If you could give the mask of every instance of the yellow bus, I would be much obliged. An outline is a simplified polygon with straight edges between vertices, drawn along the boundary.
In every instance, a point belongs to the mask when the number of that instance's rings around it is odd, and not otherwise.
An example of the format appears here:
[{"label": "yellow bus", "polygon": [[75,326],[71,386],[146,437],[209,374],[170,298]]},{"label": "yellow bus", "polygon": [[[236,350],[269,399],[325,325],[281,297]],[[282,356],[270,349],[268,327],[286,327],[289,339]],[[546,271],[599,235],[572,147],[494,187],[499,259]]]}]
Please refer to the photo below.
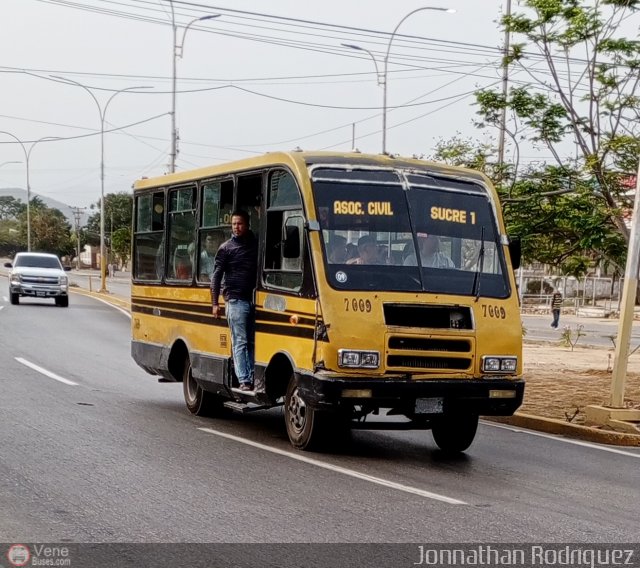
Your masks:
[{"label": "yellow bus", "polygon": [[[379,155],[298,151],[277,153],[135,182],[134,187],[134,220],[132,286],[132,356],[140,366],[163,381],[182,381],[187,410],[196,415],[221,415],[229,409],[245,413],[282,405],[287,433],[293,446],[308,450],[338,440],[353,428],[386,429],[431,429],[435,444],[448,453],[465,451],[475,438],[479,415],[510,415],[523,403],[522,328],[513,270],[519,262],[519,241],[507,238],[496,191],[483,173],[419,160]],[[255,371],[256,391],[239,392],[233,366],[227,319],[212,317],[209,283],[214,250],[230,236],[230,213],[238,208],[249,212],[251,229],[260,240],[255,295],[256,314]]]}]

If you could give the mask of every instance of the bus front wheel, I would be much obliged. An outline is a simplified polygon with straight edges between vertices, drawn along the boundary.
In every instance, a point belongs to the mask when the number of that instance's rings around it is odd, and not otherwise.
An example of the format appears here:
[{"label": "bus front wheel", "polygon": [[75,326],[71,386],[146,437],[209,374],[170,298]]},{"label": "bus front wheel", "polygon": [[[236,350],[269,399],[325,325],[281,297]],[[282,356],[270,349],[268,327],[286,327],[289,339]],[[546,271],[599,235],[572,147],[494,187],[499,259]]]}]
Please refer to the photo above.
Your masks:
[{"label": "bus front wheel", "polygon": [[287,433],[291,443],[294,447],[304,450],[312,450],[320,447],[327,441],[328,425],[328,417],[325,413],[315,410],[306,404],[300,393],[296,380],[293,375],[289,382],[285,398],[284,413]]},{"label": "bus front wheel", "polygon": [[444,417],[438,420],[432,427],[432,435],[434,440],[437,445],[443,452],[452,453],[457,453],[462,452],[469,448],[474,439],[477,430],[479,417],[475,414],[468,414],[466,415],[453,415]]},{"label": "bus front wheel", "polygon": [[194,378],[192,373],[192,369],[189,357],[187,356],[185,361],[183,375],[183,392],[186,405],[189,411],[193,414],[199,416],[214,416],[221,413],[223,406],[223,402],[221,398],[210,392],[203,390]]}]

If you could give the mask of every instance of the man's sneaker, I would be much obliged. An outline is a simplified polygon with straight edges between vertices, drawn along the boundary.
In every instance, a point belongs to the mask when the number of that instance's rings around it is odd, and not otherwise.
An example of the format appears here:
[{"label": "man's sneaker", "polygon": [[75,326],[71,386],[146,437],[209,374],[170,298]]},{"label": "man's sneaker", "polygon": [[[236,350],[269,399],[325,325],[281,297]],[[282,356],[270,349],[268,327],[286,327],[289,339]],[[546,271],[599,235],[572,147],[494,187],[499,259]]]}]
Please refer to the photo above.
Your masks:
[{"label": "man's sneaker", "polygon": [[239,386],[239,390],[242,391],[253,391],[253,385],[252,387],[251,383],[241,383]]}]

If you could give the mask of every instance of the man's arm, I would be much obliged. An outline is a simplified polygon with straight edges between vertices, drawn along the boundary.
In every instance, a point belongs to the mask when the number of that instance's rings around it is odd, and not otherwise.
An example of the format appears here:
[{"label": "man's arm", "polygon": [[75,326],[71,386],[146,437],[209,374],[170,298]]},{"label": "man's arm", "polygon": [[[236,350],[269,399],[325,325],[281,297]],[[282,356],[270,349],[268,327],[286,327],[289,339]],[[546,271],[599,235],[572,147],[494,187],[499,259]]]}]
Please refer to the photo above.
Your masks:
[{"label": "man's arm", "polygon": [[226,250],[221,247],[216,255],[214,262],[214,268],[211,277],[211,282],[210,286],[212,306],[212,315],[217,318],[219,315],[219,297],[221,288],[221,284],[225,269],[226,263]]}]

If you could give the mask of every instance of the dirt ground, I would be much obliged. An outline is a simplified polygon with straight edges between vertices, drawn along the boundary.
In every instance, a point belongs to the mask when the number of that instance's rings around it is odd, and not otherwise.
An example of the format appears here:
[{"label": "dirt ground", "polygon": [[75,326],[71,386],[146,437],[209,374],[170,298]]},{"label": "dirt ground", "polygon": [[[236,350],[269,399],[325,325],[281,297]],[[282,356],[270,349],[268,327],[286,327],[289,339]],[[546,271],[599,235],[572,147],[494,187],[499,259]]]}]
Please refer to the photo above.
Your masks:
[{"label": "dirt ground", "polygon": [[[558,343],[537,344],[525,341],[523,349],[525,388],[524,405],[518,410],[531,415],[567,420],[575,424],[584,424],[584,407],[593,404],[609,404],[614,360],[614,349],[581,347],[577,344],[573,350]],[[629,407],[640,408],[640,350],[629,356],[625,392],[625,402]]]}]

